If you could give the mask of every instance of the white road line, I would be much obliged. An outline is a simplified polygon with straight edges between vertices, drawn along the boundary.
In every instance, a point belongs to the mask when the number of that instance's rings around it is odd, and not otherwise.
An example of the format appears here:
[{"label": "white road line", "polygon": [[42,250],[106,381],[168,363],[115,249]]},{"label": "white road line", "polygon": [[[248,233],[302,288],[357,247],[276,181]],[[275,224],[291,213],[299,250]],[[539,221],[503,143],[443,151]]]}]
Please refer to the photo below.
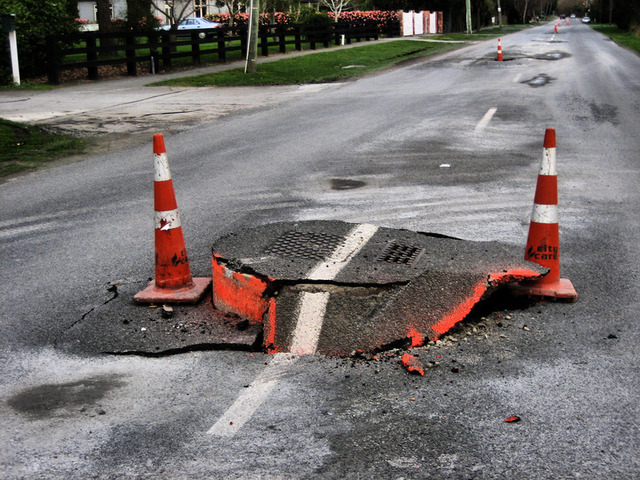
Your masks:
[{"label": "white road line", "polygon": [[309,272],[308,277],[311,280],[330,280],[334,279],[352,257],[356,255],[378,230],[377,226],[369,224],[360,224],[352,229],[347,235],[343,244],[336,249],[326,261],[322,261]]},{"label": "white road line", "polygon": [[297,360],[297,357],[289,354],[282,353],[278,353],[273,355],[270,363],[236,400],[231,406],[208,431],[208,434],[221,437],[233,437],[239,430],[253,415],[266,399],[279,380],[286,372],[291,364]]},{"label": "white road line", "polygon": [[0,231],[0,239],[4,239],[27,234],[49,230],[61,227],[61,224],[57,222],[45,222],[43,223],[23,226],[21,227],[15,227],[10,230],[6,231]]},{"label": "white road line", "polygon": [[490,108],[485,114],[481,120],[479,121],[474,130],[474,133],[479,133],[481,132],[487,127],[497,110],[497,108]]},{"label": "white road line", "polygon": [[312,354],[316,351],[330,294],[327,292],[319,292],[315,293],[305,292],[302,296],[300,301],[298,319],[289,351],[293,354]]},{"label": "white road line", "polygon": [[[280,353],[274,354],[270,363],[263,371],[236,400],[215,424],[208,430],[208,434],[221,437],[233,437],[263,403],[276,385],[278,380],[298,358],[297,354],[313,354],[316,350],[330,293],[324,292],[313,293],[305,291],[300,300],[298,319],[289,353]],[[378,230],[377,226],[366,224],[359,224],[348,233],[345,240],[332,254],[328,259],[317,264],[310,272],[307,277],[314,280],[330,280],[335,278],[355,255],[362,249]]]},{"label": "white road line", "polygon": [[522,76],[522,73],[519,73],[514,77],[513,82],[514,83],[518,83],[520,80]]},{"label": "white road line", "polygon": [[[300,300],[298,318],[290,347],[291,353],[300,354],[314,354],[316,351],[329,298],[329,294],[325,292],[317,293],[304,293]],[[309,280],[333,280],[347,265],[349,260],[355,256],[373,236],[378,230],[378,226],[367,224],[360,224],[350,231],[342,245],[335,250],[327,260],[321,262],[312,269],[308,276]]]}]

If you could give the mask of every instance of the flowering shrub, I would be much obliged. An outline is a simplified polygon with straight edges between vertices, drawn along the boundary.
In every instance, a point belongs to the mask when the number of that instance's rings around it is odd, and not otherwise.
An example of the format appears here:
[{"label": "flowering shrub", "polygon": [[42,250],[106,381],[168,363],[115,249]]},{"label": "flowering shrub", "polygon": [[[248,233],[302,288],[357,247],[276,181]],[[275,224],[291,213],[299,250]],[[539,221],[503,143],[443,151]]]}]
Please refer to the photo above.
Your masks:
[{"label": "flowering shrub", "polygon": [[[368,22],[375,22],[380,30],[390,27],[391,22],[399,21],[398,14],[396,11],[384,11],[378,10],[376,11],[354,11],[342,12],[338,18],[338,22],[346,23],[352,26]],[[335,18],[332,12],[328,12],[330,17]]]},{"label": "flowering shrub", "polygon": [[[352,11],[348,12],[343,12],[339,17],[339,21],[353,25],[361,24],[365,22],[376,22],[380,29],[387,28],[391,22],[399,20],[397,12],[393,11]],[[269,13],[264,13],[260,15],[260,24],[269,25],[288,25],[298,23],[304,23],[305,16],[301,16],[299,12],[276,12],[275,14]],[[231,14],[225,14],[211,14],[206,16],[207,19],[228,25]],[[234,25],[239,26],[246,26],[248,23],[248,14],[243,13],[234,15]],[[332,19],[334,19],[333,13],[328,11],[328,16]]]}]

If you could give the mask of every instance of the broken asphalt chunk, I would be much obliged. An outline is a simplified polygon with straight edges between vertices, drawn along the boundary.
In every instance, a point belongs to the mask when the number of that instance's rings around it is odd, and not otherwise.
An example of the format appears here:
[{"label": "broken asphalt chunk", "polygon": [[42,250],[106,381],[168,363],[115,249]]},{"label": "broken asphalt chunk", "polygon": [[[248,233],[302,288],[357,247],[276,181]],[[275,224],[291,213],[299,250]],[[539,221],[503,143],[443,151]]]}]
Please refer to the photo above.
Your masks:
[{"label": "broken asphalt chunk", "polygon": [[424,366],[420,360],[415,356],[405,353],[401,358],[401,362],[403,367],[410,373],[417,374],[423,376],[424,374]]}]

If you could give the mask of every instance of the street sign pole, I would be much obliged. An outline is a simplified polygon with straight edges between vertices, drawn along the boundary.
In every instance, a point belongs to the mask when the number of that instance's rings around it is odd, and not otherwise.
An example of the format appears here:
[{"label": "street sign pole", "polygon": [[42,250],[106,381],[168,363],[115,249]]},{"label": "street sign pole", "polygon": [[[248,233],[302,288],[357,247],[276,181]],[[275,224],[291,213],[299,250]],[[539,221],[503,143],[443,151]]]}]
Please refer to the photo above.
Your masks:
[{"label": "street sign pole", "polygon": [[9,33],[9,40],[11,60],[13,77],[13,82],[18,85],[20,84],[20,79],[19,66],[17,44],[17,38],[15,30]]},{"label": "street sign pole", "polygon": [[8,36],[13,77],[13,83],[20,85],[19,63],[18,59],[17,38],[15,27],[15,14],[2,15],[2,30],[8,34]]}]

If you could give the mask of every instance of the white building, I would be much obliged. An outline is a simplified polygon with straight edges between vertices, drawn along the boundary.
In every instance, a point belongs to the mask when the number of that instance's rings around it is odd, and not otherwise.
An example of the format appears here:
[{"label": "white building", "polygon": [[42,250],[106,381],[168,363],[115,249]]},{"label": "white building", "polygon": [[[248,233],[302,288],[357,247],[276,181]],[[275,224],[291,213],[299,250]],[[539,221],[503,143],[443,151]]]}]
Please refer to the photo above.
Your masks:
[{"label": "white building", "polygon": [[[216,7],[216,0],[186,0],[193,4],[193,13],[188,17],[203,17],[208,14],[214,14],[227,12],[226,7],[220,8]],[[79,17],[86,20],[91,23],[95,23],[97,19],[97,9],[95,0],[78,0]],[[127,6],[126,0],[111,0],[111,18],[125,18],[126,14]],[[169,11],[171,7],[168,3],[163,0],[157,0],[156,5],[160,6],[163,2],[165,11]],[[162,18],[163,23],[166,23],[166,18]],[[158,17],[162,16],[156,12]]]}]

